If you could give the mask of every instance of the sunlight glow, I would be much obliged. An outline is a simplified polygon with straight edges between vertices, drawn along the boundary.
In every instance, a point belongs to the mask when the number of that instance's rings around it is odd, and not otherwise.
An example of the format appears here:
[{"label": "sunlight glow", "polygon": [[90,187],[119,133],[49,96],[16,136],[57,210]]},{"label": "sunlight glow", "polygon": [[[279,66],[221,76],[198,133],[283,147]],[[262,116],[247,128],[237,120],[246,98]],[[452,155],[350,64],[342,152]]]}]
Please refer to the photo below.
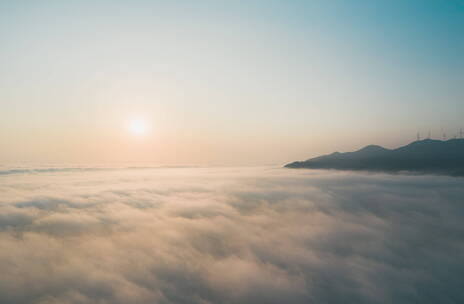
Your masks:
[{"label": "sunlight glow", "polygon": [[142,135],[146,133],[147,131],[147,126],[146,122],[140,119],[135,119],[131,121],[129,127],[130,131],[135,135]]}]

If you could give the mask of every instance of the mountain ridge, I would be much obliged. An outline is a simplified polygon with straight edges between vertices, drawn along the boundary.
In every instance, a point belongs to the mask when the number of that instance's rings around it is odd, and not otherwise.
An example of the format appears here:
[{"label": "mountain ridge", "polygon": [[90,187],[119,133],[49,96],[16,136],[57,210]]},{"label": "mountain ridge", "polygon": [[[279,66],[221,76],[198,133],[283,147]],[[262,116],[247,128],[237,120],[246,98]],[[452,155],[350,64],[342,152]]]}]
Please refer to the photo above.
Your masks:
[{"label": "mountain ridge", "polygon": [[387,149],[383,147],[375,145],[370,145],[353,152],[335,152],[331,154],[324,155],[302,161],[298,161],[287,164],[283,167],[290,168],[325,169],[374,171],[381,172],[401,172],[408,171],[414,173],[435,174],[459,176],[464,176],[464,139],[460,138],[443,141],[431,139],[426,139],[412,142],[404,146],[399,147],[395,149]]}]

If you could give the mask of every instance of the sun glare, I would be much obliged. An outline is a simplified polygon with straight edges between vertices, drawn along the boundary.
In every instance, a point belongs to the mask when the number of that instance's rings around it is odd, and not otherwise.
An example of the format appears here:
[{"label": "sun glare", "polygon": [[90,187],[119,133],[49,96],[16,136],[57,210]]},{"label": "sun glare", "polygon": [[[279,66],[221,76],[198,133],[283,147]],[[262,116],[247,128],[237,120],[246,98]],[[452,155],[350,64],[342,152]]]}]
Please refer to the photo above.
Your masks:
[{"label": "sun glare", "polygon": [[129,127],[130,131],[135,135],[141,135],[145,134],[147,130],[147,127],[146,122],[140,119],[135,119],[131,121]]}]

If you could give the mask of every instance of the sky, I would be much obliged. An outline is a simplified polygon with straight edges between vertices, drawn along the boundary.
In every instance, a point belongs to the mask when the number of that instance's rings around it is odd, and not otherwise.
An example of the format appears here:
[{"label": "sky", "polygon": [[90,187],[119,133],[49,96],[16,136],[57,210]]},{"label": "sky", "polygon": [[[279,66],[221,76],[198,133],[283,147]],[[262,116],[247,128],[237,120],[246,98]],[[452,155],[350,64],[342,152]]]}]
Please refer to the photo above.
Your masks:
[{"label": "sky", "polygon": [[345,1],[116,1],[0,1],[0,162],[94,162],[143,161],[164,164],[273,164],[308,158],[323,153],[354,150],[371,143],[391,148],[413,141],[418,130],[424,137],[431,129],[433,137],[440,138],[444,131],[450,138],[463,126],[464,109],[464,2],[460,0],[374,1],[363,0]]}]

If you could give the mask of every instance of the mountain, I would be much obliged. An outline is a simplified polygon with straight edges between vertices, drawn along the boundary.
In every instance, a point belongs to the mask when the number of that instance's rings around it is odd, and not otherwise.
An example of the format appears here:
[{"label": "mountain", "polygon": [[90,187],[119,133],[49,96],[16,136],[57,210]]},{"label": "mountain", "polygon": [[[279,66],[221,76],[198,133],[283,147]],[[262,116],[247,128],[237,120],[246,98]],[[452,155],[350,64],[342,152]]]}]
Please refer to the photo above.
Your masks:
[{"label": "mountain", "polygon": [[321,156],[303,161],[298,161],[287,164],[285,167],[290,168],[300,168],[323,169],[379,171],[384,172],[396,172],[405,171],[421,173],[441,174],[459,176],[464,176],[464,139],[451,139],[446,141],[427,139],[413,142],[405,146],[394,149],[386,149],[380,146],[372,145],[367,146],[357,151],[344,153],[335,152],[331,154]]}]

